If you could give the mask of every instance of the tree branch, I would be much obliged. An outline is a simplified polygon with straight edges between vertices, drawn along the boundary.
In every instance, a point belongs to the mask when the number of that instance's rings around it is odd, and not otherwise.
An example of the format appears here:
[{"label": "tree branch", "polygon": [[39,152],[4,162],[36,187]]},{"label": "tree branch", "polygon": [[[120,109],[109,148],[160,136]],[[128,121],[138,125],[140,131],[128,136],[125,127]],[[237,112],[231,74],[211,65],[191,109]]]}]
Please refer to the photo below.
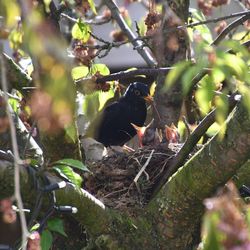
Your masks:
[{"label": "tree branch", "polygon": [[[172,67],[166,67],[164,68],[160,68],[150,69],[152,68],[139,69],[128,71],[122,71],[98,78],[96,79],[96,83],[103,83],[107,81],[111,81],[125,79],[135,76],[141,75],[152,76],[156,76],[160,73],[166,73],[172,69],[174,68]],[[78,79],[74,82],[77,84],[81,84],[82,81],[88,79],[85,77],[83,78]]]},{"label": "tree branch", "polygon": [[218,45],[232,30],[238,26],[242,24],[247,20],[250,18],[250,11],[248,11],[248,14],[243,16],[244,17],[241,17],[237,19],[228,25],[215,39],[211,44],[211,46],[214,45]]},{"label": "tree branch", "polygon": [[136,38],[135,34],[133,33],[121,15],[117,6],[112,0],[104,0],[104,2],[110,10],[112,14],[112,16],[116,21],[117,22],[121,29],[126,35],[131,42],[134,47],[137,51],[142,57],[149,67],[155,67],[157,63],[155,61],[148,51],[144,48],[142,43],[139,41],[135,40]]},{"label": "tree branch", "polygon": [[203,21],[199,21],[185,25],[178,26],[177,28],[188,28],[188,27],[192,28],[196,26],[202,25],[210,23],[214,23],[224,20],[237,17],[240,16],[248,16],[249,18],[250,14],[250,11],[248,10],[249,11],[244,11],[230,14],[230,15],[225,16],[217,18],[215,18]]},{"label": "tree branch", "polygon": [[[89,20],[84,19],[83,21],[85,24],[94,25],[101,25],[107,23],[111,21],[111,18],[105,18],[102,16],[97,16],[93,19]],[[78,21],[78,20],[64,13],[61,13],[61,17],[66,19],[74,23],[77,23]]]}]

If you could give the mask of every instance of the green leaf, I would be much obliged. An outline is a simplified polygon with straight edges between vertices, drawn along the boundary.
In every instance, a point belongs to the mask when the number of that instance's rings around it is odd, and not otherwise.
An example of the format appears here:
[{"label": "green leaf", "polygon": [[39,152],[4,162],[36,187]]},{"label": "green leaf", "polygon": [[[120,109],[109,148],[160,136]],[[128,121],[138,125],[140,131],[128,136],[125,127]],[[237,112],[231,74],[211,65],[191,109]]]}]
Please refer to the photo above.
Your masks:
[{"label": "green leaf", "polygon": [[72,28],[72,36],[74,39],[78,39],[84,41],[82,42],[87,42],[90,36],[90,33],[88,33],[92,30],[91,29],[89,25],[84,23],[80,20],[78,20],[78,22],[74,24],[74,26]]},{"label": "green leaf", "polygon": [[94,0],[88,0],[88,2],[92,11],[96,16],[97,14],[95,6]]},{"label": "green leaf", "polygon": [[221,67],[217,67],[215,66],[211,72],[211,76],[215,84],[217,84],[222,83],[225,79],[226,76],[224,72]]},{"label": "green leaf", "polygon": [[89,72],[89,68],[86,66],[77,66],[79,67],[74,67],[71,72],[72,76],[73,79],[75,80],[88,76]]},{"label": "green leaf", "polygon": [[217,219],[217,214],[212,214],[206,218],[207,235],[203,250],[221,250],[222,248],[220,245],[219,239],[218,230],[216,230],[216,225],[218,224]]},{"label": "green leaf", "polygon": [[209,128],[206,133],[209,137],[212,137],[219,132],[221,126],[216,122],[212,124]]},{"label": "green leaf", "polygon": [[45,9],[47,13],[50,13],[50,9],[49,6],[52,0],[43,0],[43,1],[45,5]]},{"label": "green leaf", "polygon": [[1,0],[0,7],[0,15],[3,16],[1,15],[5,16],[5,22],[9,28],[10,27],[13,28],[13,26],[17,24],[17,16],[20,16],[21,13],[20,8],[17,2],[16,1],[2,0]]},{"label": "green leaf", "polygon": [[114,95],[115,93],[113,88],[110,88],[110,90],[106,92],[100,91],[99,92],[99,109],[98,111],[102,110],[102,109],[107,101],[111,98],[115,96]]},{"label": "green leaf", "polygon": [[47,228],[51,231],[56,232],[66,237],[67,237],[67,235],[64,230],[63,220],[59,218],[52,218],[54,219],[49,219],[47,223]]},{"label": "green leaf", "polygon": [[211,107],[211,102],[214,95],[214,84],[211,80],[211,77],[207,76],[208,77],[203,78],[202,83],[200,87],[196,92],[195,97],[197,102],[199,106],[201,111],[204,115],[210,111]]},{"label": "green leaf", "polygon": [[163,89],[163,91],[166,91],[174,84],[180,79],[183,73],[187,68],[189,65],[190,67],[190,62],[184,61],[177,63],[172,70],[168,73],[166,78],[165,81],[165,85]]},{"label": "green leaf", "polygon": [[87,116],[88,120],[92,120],[96,115],[98,112],[100,104],[99,103],[99,93],[100,92],[96,91],[93,93],[85,96],[85,99],[83,103],[83,111],[86,116]]},{"label": "green leaf", "polygon": [[77,134],[76,127],[74,123],[73,123],[68,126],[64,128],[66,133],[66,138],[70,140],[74,143],[76,142],[77,138]]},{"label": "green leaf", "polygon": [[91,68],[91,70],[90,70],[92,75],[96,74],[98,71],[101,75],[105,76],[110,74],[109,68],[104,64],[93,64]]},{"label": "green leaf", "polygon": [[200,62],[194,65],[188,67],[182,74],[182,78],[181,78],[183,93],[185,96],[189,91],[191,87],[192,89],[193,82],[193,78],[201,72],[205,66],[205,63],[202,59]]},{"label": "green leaf", "polygon": [[[211,44],[213,40],[211,32],[207,25],[203,24],[204,25],[199,25],[192,28],[188,28],[188,33],[191,41],[193,41],[193,34],[194,32],[199,33],[204,40],[207,44]],[[206,19],[203,13],[199,10],[192,8],[188,9],[190,10],[192,17],[193,18],[189,18],[189,20],[190,25],[191,23],[190,21],[195,22],[205,21]]]},{"label": "green leaf", "polygon": [[54,164],[57,164],[66,165],[70,167],[84,171],[90,172],[89,171],[89,169],[80,161],[74,159],[66,158],[68,159],[64,159],[56,161]]},{"label": "green leaf", "polygon": [[30,232],[38,230],[38,228],[41,226],[39,225],[41,224],[37,223],[31,227]]},{"label": "green leaf", "polygon": [[42,250],[48,250],[50,249],[52,245],[53,239],[52,233],[48,230],[44,230],[42,233],[41,238],[41,246]]},{"label": "green leaf", "polygon": [[241,44],[239,41],[229,40],[225,41],[223,41],[221,45],[221,46],[225,47],[224,46],[233,51],[236,53],[240,53],[241,56],[249,58],[249,53],[246,47],[242,45]]},{"label": "green leaf", "polygon": [[64,165],[54,165],[53,168],[59,175],[66,179],[70,182],[74,184],[79,187],[81,187],[82,182],[82,178],[79,174],[75,173],[71,167]]},{"label": "green leaf", "polygon": [[19,101],[17,99],[13,98],[9,98],[8,101],[12,108],[15,113],[18,113],[20,105],[19,106]]},{"label": "green leaf", "polygon": [[19,49],[23,41],[23,31],[19,29],[13,29],[9,35],[9,39],[10,47],[15,50]]}]

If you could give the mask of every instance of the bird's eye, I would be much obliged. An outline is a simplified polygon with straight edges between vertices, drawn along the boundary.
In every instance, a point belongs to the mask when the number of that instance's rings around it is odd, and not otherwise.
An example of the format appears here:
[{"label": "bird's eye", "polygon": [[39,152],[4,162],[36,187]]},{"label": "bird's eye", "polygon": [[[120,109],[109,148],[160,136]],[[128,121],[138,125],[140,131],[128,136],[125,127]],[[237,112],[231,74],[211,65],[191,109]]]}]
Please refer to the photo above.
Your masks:
[{"label": "bird's eye", "polygon": [[134,91],[135,95],[139,96],[140,95],[140,91],[138,90],[136,90]]}]

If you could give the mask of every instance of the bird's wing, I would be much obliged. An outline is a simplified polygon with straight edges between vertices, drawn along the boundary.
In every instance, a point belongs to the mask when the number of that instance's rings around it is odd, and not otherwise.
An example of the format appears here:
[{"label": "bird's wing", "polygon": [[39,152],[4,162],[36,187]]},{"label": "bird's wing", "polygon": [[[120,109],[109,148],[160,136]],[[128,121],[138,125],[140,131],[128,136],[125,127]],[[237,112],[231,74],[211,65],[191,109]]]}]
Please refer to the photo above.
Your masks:
[{"label": "bird's wing", "polygon": [[87,136],[95,138],[97,138],[100,130],[104,130],[111,125],[114,120],[116,121],[119,117],[119,114],[122,112],[123,108],[122,109],[118,103],[119,102],[115,102],[108,106],[98,114],[97,114],[96,118],[92,121],[87,130],[86,135]]},{"label": "bird's wing", "polygon": [[116,102],[112,104],[105,109],[102,116],[102,127],[113,126],[114,128],[116,127],[120,127],[120,121],[122,116],[127,116],[126,112],[126,108],[123,103],[119,102]]}]

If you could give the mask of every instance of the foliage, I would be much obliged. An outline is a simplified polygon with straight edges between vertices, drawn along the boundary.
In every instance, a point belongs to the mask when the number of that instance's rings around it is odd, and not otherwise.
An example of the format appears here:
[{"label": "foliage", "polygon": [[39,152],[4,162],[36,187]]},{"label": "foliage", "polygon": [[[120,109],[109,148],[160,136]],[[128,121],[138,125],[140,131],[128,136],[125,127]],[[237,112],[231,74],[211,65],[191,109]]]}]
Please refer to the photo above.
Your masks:
[{"label": "foliage", "polygon": [[249,235],[250,225],[248,219],[250,210],[248,206],[244,204],[240,198],[236,188],[233,183],[228,183],[227,187],[225,188],[224,192],[217,197],[205,200],[205,205],[207,209],[206,215],[204,219],[203,227],[204,241],[204,250],[215,249],[226,249],[230,250],[235,249],[248,249],[250,245],[250,239]]},{"label": "foliage", "polygon": [[81,176],[72,169],[75,169],[89,172],[88,168],[81,162],[77,160],[71,159],[63,159],[58,161],[57,161],[52,164],[53,168],[60,176],[64,178],[68,181],[74,184],[79,187],[83,186],[82,185],[82,181],[83,181]]}]

